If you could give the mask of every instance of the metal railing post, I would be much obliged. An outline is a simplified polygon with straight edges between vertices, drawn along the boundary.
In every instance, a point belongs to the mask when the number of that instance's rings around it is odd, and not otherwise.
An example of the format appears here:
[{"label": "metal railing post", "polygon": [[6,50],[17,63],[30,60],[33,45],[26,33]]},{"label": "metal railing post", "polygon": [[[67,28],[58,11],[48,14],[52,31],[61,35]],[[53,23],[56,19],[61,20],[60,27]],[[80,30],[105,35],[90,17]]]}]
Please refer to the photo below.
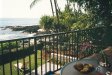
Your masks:
[{"label": "metal railing post", "polygon": [[38,75],[37,66],[38,68],[37,61],[37,53],[36,44],[37,46],[36,38],[34,38],[34,55],[35,67],[35,75]]},{"label": "metal railing post", "polygon": [[78,55],[79,51],[78,53],[79,49],[79,33],[80,32],[76,31],[76,51],[77,61],[79,59]]}]

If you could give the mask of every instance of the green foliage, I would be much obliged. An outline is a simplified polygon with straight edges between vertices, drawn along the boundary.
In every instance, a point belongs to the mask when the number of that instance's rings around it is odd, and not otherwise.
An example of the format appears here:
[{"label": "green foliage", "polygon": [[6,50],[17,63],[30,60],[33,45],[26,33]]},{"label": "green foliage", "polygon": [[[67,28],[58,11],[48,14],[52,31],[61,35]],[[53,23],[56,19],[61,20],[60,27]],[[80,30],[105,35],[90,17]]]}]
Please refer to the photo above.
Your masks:
[{"label": "green foliage", "polygon": [[[56,16],[51,17],[49,16],[43,16],[40,21],[41,26],[47,30],[50,30],[51,29],[55,31],[67,31],[75,29],[84,29],[96,27],[101,26],[108,26],[112,25],[112,0],[67,0],[67,5],[65,5],[65,7],[64,11],[57,11],[58,13],[58,18],[59,16],[58,21]],[[31,5],[31,8],[34,4],[35,6],[35,3],[39,0],[34,0]],[[85,13],[82,13],[82,9],[86,10],[85,11]],[[75,5],[76,3],[77,7],[76,9]],[[74,4],[73,5],[73,6],[70,5]],[[70,2],[72,3],[69,3]]]},{"label": "green foliage", "polygon": [[92,20],[88,17],[90,16],[86,14],[80,14],[80,15],[75,23],[73,23],[72,29],[85,29],[93,27],[93,26],[90,21]]},{"label": "green foliage", "polygon": [[53,25],[53,18],[49,16],[42,16],[40,21],[41,27],[47,30],[52,29]]},{"label": "green foliage", "polygon": [[51,29],[55,31],[59,31],[63,32],[72,30],[77,29],[85,29],[94,27],[93,15],[91,14],[82,13],[80,10],[80,12],[78,11],[73,11],[73,9],[70,4],[66,5],[65,4],[65,8],[64,11],[59,11],[58,13],[59,19],[58,17],[59,21],[57,24],[57,17],[55,16],[42,16],[40,22],[41,27],[47,29],[45,30],[50,30]]},{"label": "green foliage", "polygon": [[96,24],[96,26],[108,26],[112,25],[112,17],[111,19],[112,15],[112,0],[68,0],[71,2],[76,2],[79,6],[85,10],[86,13],[87,11],[87,14],[90,14],[94,25]]},{"label": "green foliage", "polygon": [[[61,16],[63,16],[63,19],[65,24],[69,31],[70,30],[73,29],[71,30],[76,29],[84,29],[93,27],[92,22],[91,24],[92,19],[91,21],[91,16],[88,14],[87,14],[80,12],[80,13],[77,11],[73,12],[75,11],[72,11],[72,7],[71,9],[69,5],[69,9],[68,7],[65,7],[64,13],[63,11]],[[68,12],[67,10],[68,8]],[[63,22],[62,20],[61,22]]]},{"label": "green foliage", "polygon": [[[7,43],[3,43],[2,49],[10,49],[18,47],[16,43],[17,42],[9,42],[11,43],[5,42]],[[1,50],[1,45],[0,48]]]},{"label": "green foliage", "polygon": [[3,53],[8,53],[10,49],[17,48],[20,46],[15,43],[17,42],[9,42],[11,43],[6,42],[2,44],[2,47],[0,44],[0,54],[1,56],[3,50]]}]

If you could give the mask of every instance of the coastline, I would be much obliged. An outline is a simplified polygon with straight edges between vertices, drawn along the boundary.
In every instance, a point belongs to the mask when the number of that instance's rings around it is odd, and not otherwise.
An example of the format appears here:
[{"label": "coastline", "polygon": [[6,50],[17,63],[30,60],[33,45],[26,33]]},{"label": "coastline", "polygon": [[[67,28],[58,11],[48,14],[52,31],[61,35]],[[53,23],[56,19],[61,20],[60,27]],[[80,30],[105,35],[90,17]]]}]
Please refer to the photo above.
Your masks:
[{"label": "coastline", "polygon": [[11,26],[1,27],[3,30],[10,29],[13,31],[22,31],[24,33],[33,33],[38,32],[36,31],[40,28],[39,25],[33,25],[31,26]]},{"label": "coastline", "polygon": [[0,40],[6,40],[15,39],[19,38],[30,37],[37,33],[38,28],[39,30],[39,25],[35,25],[31,26],[12,26],[0,27],[1,32],[0,35],[0,37],[1,35]]}]

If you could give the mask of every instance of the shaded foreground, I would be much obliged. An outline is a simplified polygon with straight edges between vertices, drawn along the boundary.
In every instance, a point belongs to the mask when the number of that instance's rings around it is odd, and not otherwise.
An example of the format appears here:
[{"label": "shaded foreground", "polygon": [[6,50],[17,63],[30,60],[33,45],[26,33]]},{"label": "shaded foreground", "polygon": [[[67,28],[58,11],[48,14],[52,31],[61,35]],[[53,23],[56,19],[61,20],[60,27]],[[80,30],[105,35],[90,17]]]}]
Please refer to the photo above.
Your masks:
[{"label": "shaded foreground", "polygon": [[[27,66],[29,70],[27,74],[31,75],[32,73],[32,72],[36,75],[39,73],[39,74],[43,74],[49,72],[47,71],[52,71],[54,72],[58,70],[64,66],[66,64],[75,60],[84,58],[90,56],[94,54],[98,54],[103,50],[112,44],[112,37],[111,28],[101,27],[99,28],[90,29],[84,30],[74,31],[66,32],[62,32],[53,34],[49,34],[45,35],[32,37],[26,38],[17,39],[2,41],[0,41],[0,75],[25,75],[26,73],[26,68],[27,67],[23,66],[22,70],[23,71],[19,70],[19,63],[21,63],[24,65],[28,65]],[[16,46],[11,47],[11,42],[15,42],[15,44]],[[7,48],[3,46],[7,43]],[[106,57],[101,58],[103,59],[101,60],[106,61],[106,60],[102,58],[106,58]],[[15,68],[14,64],[17,64],[17,67]],[[41,66],[45,63],[44,67]],[[47,65],[49,61],[49,66],[47,66]],[[29,63],[26,63],[27,62]]]}]

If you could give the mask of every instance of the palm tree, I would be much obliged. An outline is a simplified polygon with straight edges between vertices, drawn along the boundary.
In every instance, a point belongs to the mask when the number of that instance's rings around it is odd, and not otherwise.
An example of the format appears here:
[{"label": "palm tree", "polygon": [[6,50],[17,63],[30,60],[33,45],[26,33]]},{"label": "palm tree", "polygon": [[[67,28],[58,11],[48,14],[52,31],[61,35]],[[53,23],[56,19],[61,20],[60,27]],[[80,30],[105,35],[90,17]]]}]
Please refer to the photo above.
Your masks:
[{"label": "palm tree", "polygon": [[50,0],[51,7],[53,16],[54,16],[54,12],[53,7],[52,0]]},{"label": "palm tree", "polygon": [[[31,3],[30,8],[31,8],[40,0],[35,0]],[[52,0],[50,0],[51,7],[53,16],[54,16],[54,12],[53,7]]]},{"label": "palm tree", "polygon": [[39,0],[35,0],[31,3],[30,8],[32,8],[38,1]]},{"label": "palm tree", "polygon": [[57,20],[57,24],[59,24],[59,16],[57,6],[57,0],[54,0],[55,9],[56,13]]},{"label": "palm tree", "polygon": [[[58,10],[59,11],[57,7],[58,7],[57,0],[54,0],[54,5],[56,14],[57,20],[57,26],[59,23],[59,15],[58,12],[59,14]],[[35,0],[31,3],[30,8],[31,8],[40,0]],[[53,3],[52,0],[50,0],[51,7],[53,16],[54,16],[53,4],[51,3]]]}]

